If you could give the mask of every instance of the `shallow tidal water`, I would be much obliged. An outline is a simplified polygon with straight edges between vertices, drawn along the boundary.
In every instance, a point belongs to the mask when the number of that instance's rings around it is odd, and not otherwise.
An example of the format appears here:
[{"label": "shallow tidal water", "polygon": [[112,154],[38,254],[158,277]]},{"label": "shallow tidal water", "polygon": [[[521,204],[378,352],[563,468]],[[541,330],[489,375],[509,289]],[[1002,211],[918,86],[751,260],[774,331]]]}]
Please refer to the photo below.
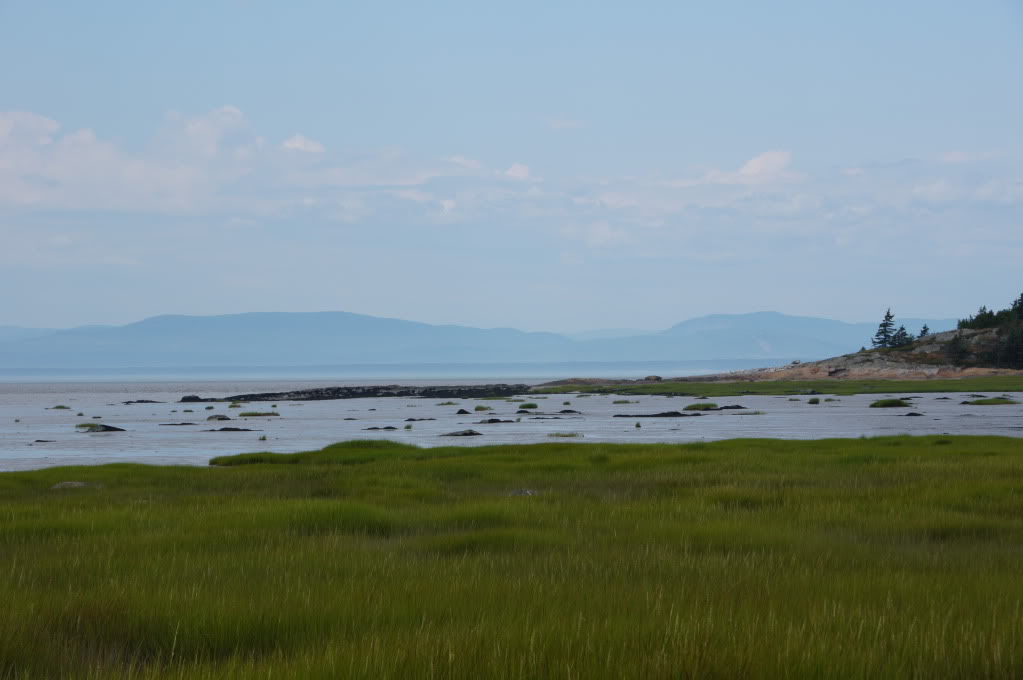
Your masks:
[{"label": "shallow tidal water", "polygon": [[[517,414],[520,404],[501,400],[397,398],[358,399],[308,402],[254,402],[232,410],[227,403],[175,404],[187,393],[210,397],[347,384],[379,383],[332,381],[217,381],[204,382],[0,383],[0,470],[21,470],[55,466],[128,462],[164,464],[206,465],[212,456],[258,451],[291,452],[316,449],[341,440],[383,438],[424,446],[515,444],[558,441],[638,443],[704,441],[750,437],[805,439],[906,434],[981,434],[1023,437],[1023,405],[983,406],[961,405],[968,393],[926,393],[912,396],[912,409],[871,409],[869,403],[889,395],[877,394],[833,397],[837,401],[808,404],[809,396],[749,396],[713,398],[719,406],[740,405],[745,409],[710,412],[694,418],[641,418],[641,414],[681,410],[698,399],[687,397],[592,395],[520,395],[540,407],[530,414]],[[86,434],[75,430],[75,424],[94,421],[123,428],[125,432]],[[281,417],[239,418],[238,412],[274,410]],[[483,435],[472,437],[443,437],[444,433],[472,428]],[[204,432],[224,426],[247,428],[252,432]],[[405,380],[399,384],[450,384],[455,381]],[[206,422],[211,413],[226,415],[233,420]],[[141,399],[164,403],[126,405],[119,402]],[[517,421],[497,424],[479,424],[488,418]],[[474,412],[476,405],[492,406],[492,411]],[[550,435],[576,433],[577,437],[557,439]],[[393,431],[367,430],[372,427],[396,427]],[[455,415],[459,407],[470,411],[471,415]],[[561,414],[562,409],[574,409],[579,414]],[[1013,393],[1012,398],[1023,402],[1023,393]],[[51,408],[59,404],[70,406],[66,411]],[[459,380],[463,384],[495,381]],[[909,411],[924,414],[918,417],[904,416]],[[637,403],[613,404],[622,398]],[[164,425],[187,422],[194,425]]]}]

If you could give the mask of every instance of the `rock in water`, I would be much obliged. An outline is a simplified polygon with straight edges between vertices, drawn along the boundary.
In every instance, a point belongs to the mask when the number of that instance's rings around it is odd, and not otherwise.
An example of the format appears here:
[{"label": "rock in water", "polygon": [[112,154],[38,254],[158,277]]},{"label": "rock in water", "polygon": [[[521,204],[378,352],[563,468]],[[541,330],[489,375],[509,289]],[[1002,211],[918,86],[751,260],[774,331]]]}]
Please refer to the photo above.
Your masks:
[{"label": "rock in water", "polygon": [[693,415],[699,415],[698,413],[686,414],[676,411],[668,411],[664,412],[651,414],[616,414],[612,417],[621,418],[662,418],[685,417],[689,417]]},{"label": "rock in water", "polygon": [[471,429],[459,431],[443,434],[439,436],[449,436],[453,437],[458,436],[480,436],[483,434]]},{"label": "rock in water", "polygon": [[86,426],[82,426],[78,428],[81,431],[89,433],[104,432],[121,432],[126,431],[122,428],[98,423],[91,423]]}]

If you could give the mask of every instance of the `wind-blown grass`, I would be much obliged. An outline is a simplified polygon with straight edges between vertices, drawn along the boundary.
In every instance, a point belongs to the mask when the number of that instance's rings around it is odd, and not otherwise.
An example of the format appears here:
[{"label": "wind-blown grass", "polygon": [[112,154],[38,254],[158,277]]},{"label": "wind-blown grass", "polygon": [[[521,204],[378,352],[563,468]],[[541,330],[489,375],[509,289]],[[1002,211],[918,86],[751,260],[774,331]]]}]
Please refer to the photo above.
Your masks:
[{"label": "wind-blown grass", "polygon": [[[680,445],[622,445],[551,442],[537,445],[423,449],[384,441],[348,442],[300,454],[258,453],[218,458],[214,469],[121,464],[0,474],[0,678],[343,678],[1018,677],[1023,673],[1023,584],[1017,575],[1023,541],[1023,454],[1018,439],[990,437],[894,437],[877,439],[806,441],[746,440]],[[102,486],[55,491],[50,486],[70,479]]]}]

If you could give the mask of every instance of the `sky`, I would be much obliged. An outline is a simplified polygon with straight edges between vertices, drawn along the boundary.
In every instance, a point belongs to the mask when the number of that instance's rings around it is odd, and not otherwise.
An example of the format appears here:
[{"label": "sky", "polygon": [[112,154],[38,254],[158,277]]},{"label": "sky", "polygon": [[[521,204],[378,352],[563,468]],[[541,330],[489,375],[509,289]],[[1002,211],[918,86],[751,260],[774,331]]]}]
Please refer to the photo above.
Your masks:
[{"label": "sky", "polygon": [[1020,0],[809,2],[385,2],[63,2],[0,0],[0,325],[43,327],[126,323],[161,314],[339,310],[436,323],[560,331],[612,328],[656,329],[702,314],[768,311],[872,322],[890,306],[898,317],[962,317],[984,304],[1001,309],[1023,291],[1023,4]]}]

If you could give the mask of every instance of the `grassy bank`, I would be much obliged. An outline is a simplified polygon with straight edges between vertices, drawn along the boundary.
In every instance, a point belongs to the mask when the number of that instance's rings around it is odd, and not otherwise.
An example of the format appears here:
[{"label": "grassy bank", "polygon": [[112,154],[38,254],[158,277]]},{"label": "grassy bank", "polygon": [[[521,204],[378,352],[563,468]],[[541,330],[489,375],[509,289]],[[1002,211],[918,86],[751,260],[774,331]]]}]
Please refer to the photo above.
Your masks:
[{"label": "grassy bank", "polygon": [[[223,458],[215,468],[114,465],[0,474],[0,678],[182,678],[227,677],[338,678],[1018,677],[1023,674],[1023,580],[1023,447],[1020,440],[991,437],[898,437],[878,439],[806,441],[747,440],[681,445],[615,445],[554,442],[527,446],[419,449],[390,443],[352,442],[298,455],[253,454]],[[98,486],[50,491],[67,479]]]},{"label": "grassy bank", "polygon": [[623,385],[578,385],[538,388],[536,392],[547,393],[590,392],[615,394],[680,395],[717,397],[749,394],[758,395],[781,395],[807,393],[811,391],[839,395],[942,392],[1023,392],[1023,376],[995,376],[940,380],[840,380],[709,382],[690,381],[664,382],[646,382]]}]

